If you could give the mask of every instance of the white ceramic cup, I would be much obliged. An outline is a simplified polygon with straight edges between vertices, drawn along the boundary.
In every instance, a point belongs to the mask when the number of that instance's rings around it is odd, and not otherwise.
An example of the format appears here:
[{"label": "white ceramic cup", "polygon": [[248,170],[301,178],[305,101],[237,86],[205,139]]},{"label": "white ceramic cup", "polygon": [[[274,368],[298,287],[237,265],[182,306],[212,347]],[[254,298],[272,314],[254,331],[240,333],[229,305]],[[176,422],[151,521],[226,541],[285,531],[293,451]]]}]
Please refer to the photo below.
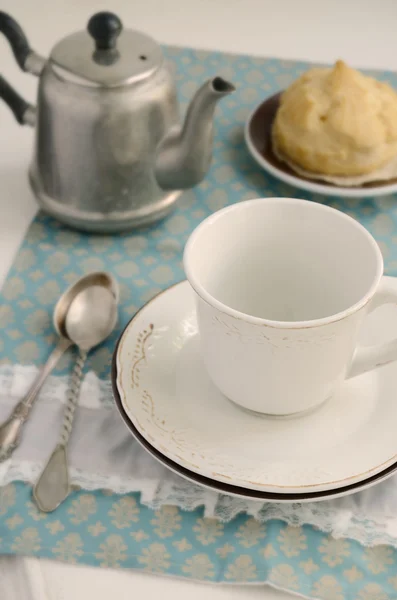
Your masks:
[{"label": "white ceramic cup", "polygon": [[342,212],[314,202],[284,198],[266,198],[242,202],[218,211],[203,221],[190,236],[184,252],[185,273],[197,297],[197,314],[203,357],[209,376],[223,394],[238,405],[257,412],[272,415],[289,415],[308,410],[326,401],[346,379],[397,359],[397,341],[374,347],[357,347],[357,340],[363,320],[367,313],[382,304],[397,302],[397,286],[392,285],[389,278],[383,278],[383,259],[376,241],[362,225]]}]

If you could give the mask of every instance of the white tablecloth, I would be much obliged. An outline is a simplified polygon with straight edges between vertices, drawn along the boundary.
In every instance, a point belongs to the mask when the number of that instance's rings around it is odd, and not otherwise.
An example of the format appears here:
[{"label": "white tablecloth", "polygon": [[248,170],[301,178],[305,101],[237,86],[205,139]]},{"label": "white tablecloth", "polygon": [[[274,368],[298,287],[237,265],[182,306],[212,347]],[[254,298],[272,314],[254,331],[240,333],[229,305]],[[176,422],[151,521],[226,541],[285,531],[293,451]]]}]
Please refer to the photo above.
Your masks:
[{"label": "white tablecloth", "polygon": [[[397,70],[397,0],[330,0],[324,3],[317,0],[146,0],[116,0],[106,3],[100,0],[2,0],[1,9],[7,11],[20,21],[34,49],[45,56],[59,38],[83,27],[94,11],[107,9],[117,12],[126,26],[142,30],[165,43],[275,57],[331,62],[341,57],[353,66]],[[124,572],[71,566],[45,560],[2,557],[0,561],[0,600],[84,600],[88,597],[103,600],[113,597],[123,600],[132,596],[153,598],[161,595],[164,600],[200,599],[205,595],[212,600],[235,599],[283,600],[291,596],[267,588],[253,587],[206,586],[175,579],[150,576],[134,572]],[[0,102],[0,284],[4,280],[24,233],[36,211],[36,206],[28,186],[26,174],[34,138],[30,129],[17,126],[7,108]],[[34,103],[37,82],[34,77],[21,73],[16,66],[6,42],[0,38],[1,71],[27,99]]]}]

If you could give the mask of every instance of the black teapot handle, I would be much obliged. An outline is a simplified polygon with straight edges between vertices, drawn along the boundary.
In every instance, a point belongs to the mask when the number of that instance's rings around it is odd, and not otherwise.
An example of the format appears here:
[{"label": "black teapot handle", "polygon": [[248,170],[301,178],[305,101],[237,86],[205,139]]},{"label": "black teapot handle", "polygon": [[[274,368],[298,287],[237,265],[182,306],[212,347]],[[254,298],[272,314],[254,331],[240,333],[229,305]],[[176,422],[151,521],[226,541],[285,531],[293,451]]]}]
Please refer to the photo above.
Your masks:
[{"label": "black teapot handle", "polygon": [[[0,10],[0,32],[4,34],[10,44],[12,51],[17,62],[21,69],[34,74],[39,75],[46,61],[32,50],[22,29],[16,21],[11,16]],[[35,109],[20,96],[4,78],[0,75],[0,96],[10,108],[20,124],[28,124],[33,125],[35,118]]]},{"label": "black teapot handle", "polygon": [[9,107],[13,113],[16,119],[19,124],[28,124],[33,125],[35,120],[35,108],[21,97],[4,78],[0,74],[0,96]]},{"label": "black teapot handle", "polygon": [[0,10],[0,32],[3,33],[9,42],[15,58],[18,64],[22,70],[25,70],[25,65],[27,58],[32,51],[30,47],[27,39],[21,27],[11,16]]}]

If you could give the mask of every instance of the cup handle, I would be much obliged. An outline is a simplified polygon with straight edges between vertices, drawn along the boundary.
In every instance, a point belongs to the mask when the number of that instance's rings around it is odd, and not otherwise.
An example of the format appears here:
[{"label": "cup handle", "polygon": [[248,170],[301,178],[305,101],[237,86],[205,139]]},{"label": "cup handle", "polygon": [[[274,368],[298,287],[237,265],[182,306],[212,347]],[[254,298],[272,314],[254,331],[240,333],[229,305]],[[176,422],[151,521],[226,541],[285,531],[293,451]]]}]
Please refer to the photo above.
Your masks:
[{"label": "cup handle", "polygon": [[[366,372],[378,367],[397,360],[397,338],[392,341],[366,347],[358,347],[355,352],[352,363],[346,377],[348,379]],[[397,278],[384,276],[381,281],[379,288],[372,300],[369,309],[369,313],[381,306],[385,304],[397,304]]]}]

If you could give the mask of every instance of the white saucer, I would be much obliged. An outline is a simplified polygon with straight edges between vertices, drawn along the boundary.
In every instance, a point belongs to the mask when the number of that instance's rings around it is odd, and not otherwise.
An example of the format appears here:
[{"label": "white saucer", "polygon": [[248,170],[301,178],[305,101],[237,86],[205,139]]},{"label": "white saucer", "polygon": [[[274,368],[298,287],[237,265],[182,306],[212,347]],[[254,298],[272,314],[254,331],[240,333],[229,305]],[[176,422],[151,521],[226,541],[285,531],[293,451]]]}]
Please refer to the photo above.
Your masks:
[{"label": "white saucer", "polygon": [[277,159],[271,149],[271,128],[279,103],[280,93],[265,100],[254,110],[247,120],[245,128],[245,139],[249,152],[258,164],[271,175],[292,186],[311,192],[329,196],[333,196],[357,198],[372,197],[394,193],[397,191],[397,181],[382,181],[351,187],[343,187],[303,177],[297,174],[289,167]]},{"label": "white saucer", "polygon": [[286,493],[275,493],[249,489],[238,486],[234,486],[201,476],[175,463],[153,447],[136,429],[123,408],[116,384],[117,372],[114,355],[113,361],[112,380],[115,402],[123,420],[134,437],[149,454],[159,462],[178,475],[193,483],[219,493],[249,500],[255,500],[278,503],[302,503],[335,499],[365,490],[386,480],[397,472],[397,462],[373,476],[355,484],[318,492],[305,492],[292,494]]},{"label": "white saucer", "polygon": [[[227,400],[210,382],[201,360],[193,294],[188,283],[183,282],[162,293],[142,309],[128,325],[121,338],[116,354],[117,388],[123,408],[139,434],[157,451],[178,465],[201,476],[242,488],[277,493],[312,493],[353,485],[387,469],[397,461],[397,404],[396,400],[397,367],[395,363],[349,381],[338,395],[312,413],[295,419],[272,419],[259,417],[245,412]],[[384,307],[367,318],[363,342],[376,343],[397,335],[397,313],[393,307]]]}]

